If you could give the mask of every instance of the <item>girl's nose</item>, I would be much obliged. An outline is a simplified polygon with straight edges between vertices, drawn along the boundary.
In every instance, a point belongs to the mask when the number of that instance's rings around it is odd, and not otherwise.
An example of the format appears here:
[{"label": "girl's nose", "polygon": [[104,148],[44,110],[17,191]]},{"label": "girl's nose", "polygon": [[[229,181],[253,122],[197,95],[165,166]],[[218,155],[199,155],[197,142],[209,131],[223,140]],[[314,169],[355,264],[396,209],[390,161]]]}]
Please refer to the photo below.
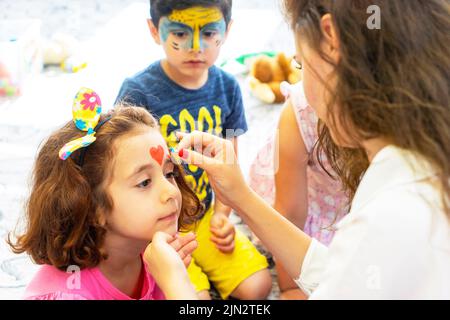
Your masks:
[{"label": "girl's nose", "polygon": [[176,183],[172,183],[172,182],[164,178],[162,183],[161,198],[161,202],[163,203],[167,203],[171,201],[171,200],[175,200],[177,199],[180,192],[180,191]]}]

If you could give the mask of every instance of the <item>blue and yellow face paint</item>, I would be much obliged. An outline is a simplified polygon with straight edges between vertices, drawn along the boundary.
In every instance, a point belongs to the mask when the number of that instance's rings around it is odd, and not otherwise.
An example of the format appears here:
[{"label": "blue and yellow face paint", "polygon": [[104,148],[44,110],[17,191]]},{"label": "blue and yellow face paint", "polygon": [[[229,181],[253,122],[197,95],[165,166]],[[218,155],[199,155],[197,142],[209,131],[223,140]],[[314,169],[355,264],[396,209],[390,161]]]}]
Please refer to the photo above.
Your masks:
[{"label": "blue and yellow face paint", "polygon": [[159,28],[161,38],[163,42],[170,41],[170,45],[176,50],[184,49],[187,50],[193,49],[195,51],[203,50],[212,46],[219,47],[225,37],[226,31],[226,23],[221,11],[217,8],[194,7],[182,10],[175,10],[167,17],[162,17]]}]

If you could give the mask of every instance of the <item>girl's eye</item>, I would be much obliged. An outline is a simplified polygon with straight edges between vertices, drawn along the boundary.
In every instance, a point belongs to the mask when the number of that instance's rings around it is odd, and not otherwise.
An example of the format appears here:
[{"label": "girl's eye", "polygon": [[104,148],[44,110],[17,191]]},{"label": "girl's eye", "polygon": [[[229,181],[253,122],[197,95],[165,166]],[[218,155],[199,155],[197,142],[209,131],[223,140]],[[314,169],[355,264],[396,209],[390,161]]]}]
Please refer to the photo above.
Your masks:
[{"label": "girl's eye", "polygon": [[166,179],[170,180],[171,179],[175,179],[178,175],[178,173],[173,171],[174,172],[171,172],[167,174],[166,175]]},{"label": "girl's eye", "polygon": [[143,181],[136,186],[139,188],[144,188],[148,187],[151,183],[151,180],[149,179],[147,179]]}]

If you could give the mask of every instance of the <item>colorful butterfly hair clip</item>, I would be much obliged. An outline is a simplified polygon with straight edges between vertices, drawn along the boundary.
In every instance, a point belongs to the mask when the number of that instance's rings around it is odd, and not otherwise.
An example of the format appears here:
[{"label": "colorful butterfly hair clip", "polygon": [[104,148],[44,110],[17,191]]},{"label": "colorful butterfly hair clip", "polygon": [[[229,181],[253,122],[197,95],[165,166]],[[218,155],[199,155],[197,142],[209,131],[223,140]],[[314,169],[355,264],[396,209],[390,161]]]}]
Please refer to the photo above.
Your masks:
[{"label": "colorful butterfly hair clip", "polygon": [[72,153],[79,149],[89,147],[96,139],[95,135],[100,126],[104,124],[110,117],[99,123],[102,108],[100,99],[96,92],[88,88],[81,88],[74,98],[72,109],[73,122],[78,129],[82,131],[87,132],[86,136],[73,140],[65,144],[59,151],[59,157],[62,161],[68,159]]}]

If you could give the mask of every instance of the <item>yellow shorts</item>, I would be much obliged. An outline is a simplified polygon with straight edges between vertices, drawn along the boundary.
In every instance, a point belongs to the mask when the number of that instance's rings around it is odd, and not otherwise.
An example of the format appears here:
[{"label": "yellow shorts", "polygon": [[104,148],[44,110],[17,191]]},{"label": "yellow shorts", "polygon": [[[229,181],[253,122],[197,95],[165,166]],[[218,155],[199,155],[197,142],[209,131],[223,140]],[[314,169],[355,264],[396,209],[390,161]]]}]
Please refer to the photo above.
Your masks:
[{"label": "yellow shorts", "polygon": [[195,232],[199,246],[192,254],[192,261],[187,270],[191,281],[198,292],[210,289],[210,280],[223,299],[227,299],[232,292],[237,288],[240,283],[253,274],[268,267],[268,263],[265,257],[260,253],[243,233],[236,229],[235,242],[235,248],[233,252],[229,254],[223,253],[217,249],[215,245],[210,239],[210,220],[214,210],[212,205],[203,218],[188,230]]}]

